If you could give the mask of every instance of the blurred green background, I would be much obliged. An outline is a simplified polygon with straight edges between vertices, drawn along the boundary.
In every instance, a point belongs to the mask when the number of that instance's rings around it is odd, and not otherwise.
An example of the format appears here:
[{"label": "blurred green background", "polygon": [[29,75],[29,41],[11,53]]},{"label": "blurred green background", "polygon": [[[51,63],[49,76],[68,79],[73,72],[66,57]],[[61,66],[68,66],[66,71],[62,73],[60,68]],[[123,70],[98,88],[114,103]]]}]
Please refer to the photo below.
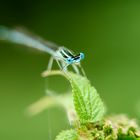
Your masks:
[{"label": "blurred green background", "polygon": [[[140,118],[140,38],[140,0],[119,0],[115,1],[93,0],[49,0],[31,1],[1,0],[0,5],[0,25],[4,25],[9,27],[22,26],[44,38],[65,46],[76,52],[85,52],[85,59],[82,63],[89,78],[100,94],[108,109],[108,113],[126,113],[131,117]],[[41,72],[45,69],[49,59],[49,55],[33,50],[29,50],[23,47],[18,47],[14,44],[0,42],[0,140],[53,140],[60,131],[69,127],[65,113],[61,108],[54,108],[48,111],[46,111],[32,118],[28,118],[24,113],[25,109],[32,103],[36,101],[45,95],[45,81],[41,76]],[[63,88],[64,83],[59,82],[59,87]]]}]

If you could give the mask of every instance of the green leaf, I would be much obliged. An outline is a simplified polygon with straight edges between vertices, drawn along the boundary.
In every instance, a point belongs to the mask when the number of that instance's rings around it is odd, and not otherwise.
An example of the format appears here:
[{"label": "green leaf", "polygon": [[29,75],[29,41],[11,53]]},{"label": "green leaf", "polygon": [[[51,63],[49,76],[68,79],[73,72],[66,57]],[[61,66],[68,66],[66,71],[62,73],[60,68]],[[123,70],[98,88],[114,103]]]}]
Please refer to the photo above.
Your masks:
[{"label": "green leaf", "polygon": [[140,140],[140,138],[131,137],[127,136],[122,136],[124,137],[119,137],[118,140]]},{"label": "green leaf", "polygon": [[70,129],[72,130],[67,130],[63,131],[57,136],[55,140],[77,140],[78,138],[78,134],[77,136],[76,130]]},{"label": "green leaf", "polygon": [[69,79],[72,87],[73,97],[75,109],[79,117],[80,122],[83,124],[88,123],[92,123],[101,120],[105,112],[105,108],[103,103],[99,95],[94,87],[92,86],[91,85],[88,79],[79,75],[73,74],[74,73],[69,73]]}]

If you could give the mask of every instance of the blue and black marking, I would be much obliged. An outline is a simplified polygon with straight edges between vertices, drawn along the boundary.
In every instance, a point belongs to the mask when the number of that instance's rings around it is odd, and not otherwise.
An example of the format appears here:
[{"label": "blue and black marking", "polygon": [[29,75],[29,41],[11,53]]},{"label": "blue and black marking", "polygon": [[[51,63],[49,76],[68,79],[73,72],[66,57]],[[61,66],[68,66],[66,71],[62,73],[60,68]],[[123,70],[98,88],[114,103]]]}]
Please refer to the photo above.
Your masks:
[{"label": "blue and black marking", "polygon": [[60,53],[66,61],[66,63],[70,64],[75,63],[79,63],[83,58],[84,60],[84,54],[82,53],[80,53],[77,55],[72,54],[72,52],[65,48],[64,48],[62,49],[61,49]]}]

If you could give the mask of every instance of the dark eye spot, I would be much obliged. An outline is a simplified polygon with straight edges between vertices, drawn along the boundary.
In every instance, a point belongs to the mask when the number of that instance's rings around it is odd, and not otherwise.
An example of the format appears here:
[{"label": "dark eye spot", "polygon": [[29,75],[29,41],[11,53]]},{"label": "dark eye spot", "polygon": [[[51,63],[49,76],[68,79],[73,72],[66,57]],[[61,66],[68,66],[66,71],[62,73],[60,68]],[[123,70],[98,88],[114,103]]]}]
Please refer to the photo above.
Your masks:
[{"label": "dark eye spot", "polygon": [[70,64],[72,60],[73,59],[69,58],[67,60]]},{"label": "dark eye spot", "polygon": [[68,59],[69,62],[71,62],[71,59]]}]

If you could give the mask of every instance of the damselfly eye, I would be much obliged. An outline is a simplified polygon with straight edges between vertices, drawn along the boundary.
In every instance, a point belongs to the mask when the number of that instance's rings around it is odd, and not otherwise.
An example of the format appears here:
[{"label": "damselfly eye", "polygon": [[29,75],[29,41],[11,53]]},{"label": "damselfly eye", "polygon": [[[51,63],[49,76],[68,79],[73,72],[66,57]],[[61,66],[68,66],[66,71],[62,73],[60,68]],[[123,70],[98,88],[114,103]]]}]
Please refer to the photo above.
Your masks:
[{"label": "damselfly eye", "polygon": [[84,59],[85,56],[84,53],[80,53],[80,58],[83,59]]}]

